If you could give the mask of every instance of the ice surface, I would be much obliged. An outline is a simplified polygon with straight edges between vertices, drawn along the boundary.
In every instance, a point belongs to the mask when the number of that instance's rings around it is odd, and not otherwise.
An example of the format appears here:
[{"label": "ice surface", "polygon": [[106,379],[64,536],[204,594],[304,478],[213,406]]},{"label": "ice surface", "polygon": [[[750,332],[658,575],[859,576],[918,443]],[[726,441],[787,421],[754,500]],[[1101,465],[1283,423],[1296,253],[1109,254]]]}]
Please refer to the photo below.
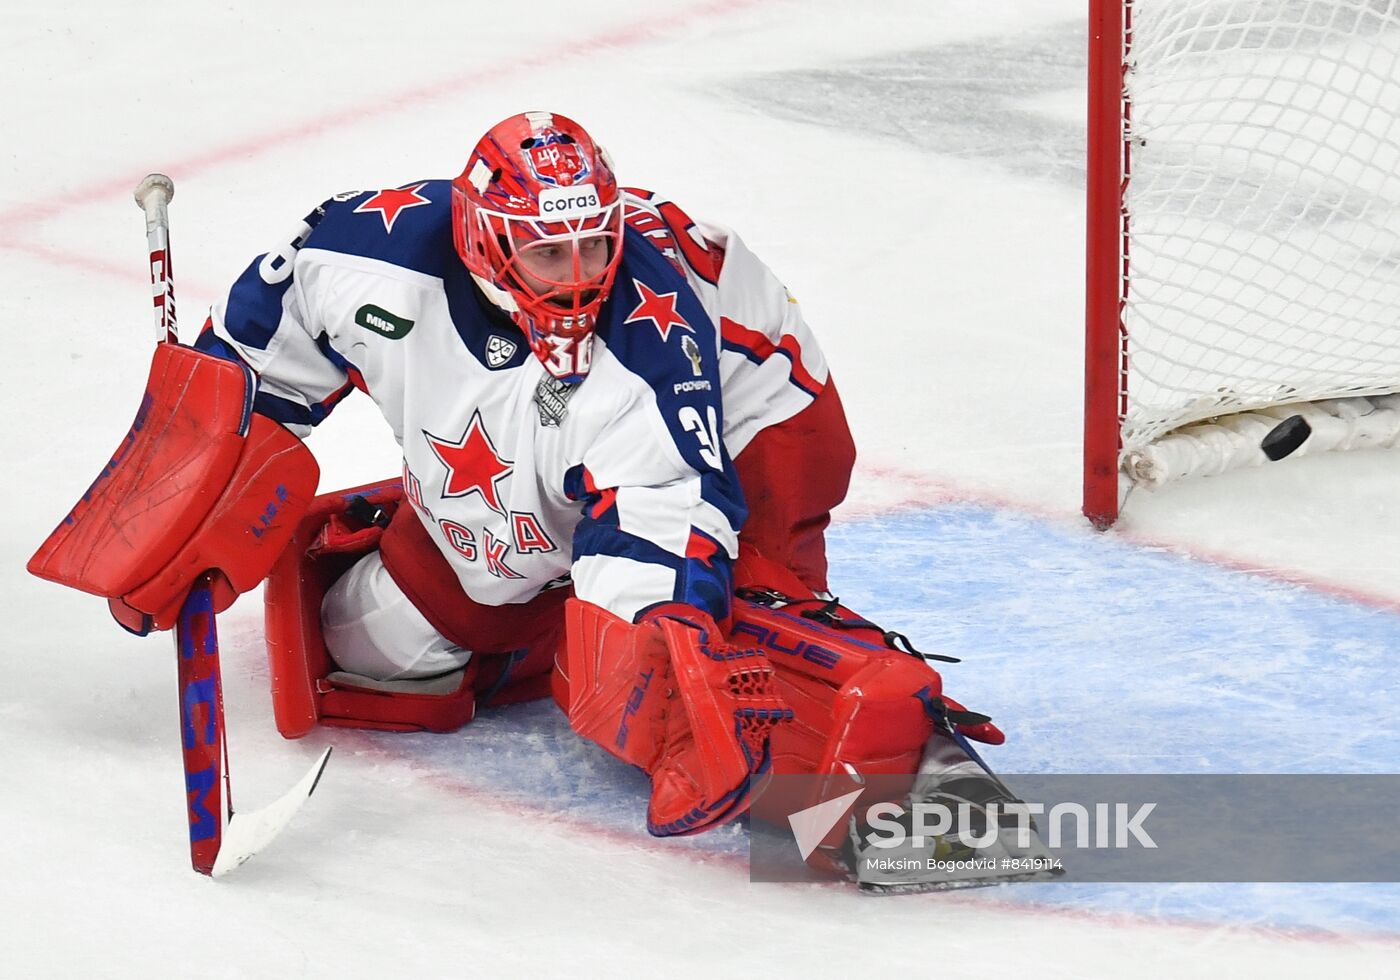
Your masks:
[{"label": "ice surface", "polygon": [[[735,225],[796,292],[830,356],[861,448],[860,483],[833,537],[834,586],[854,607],[964,661],[947,669],[949,690],[1012,732],[990,762],[1009,771],[1386,772],[1400,755],[1400,505],[1400,454],[1376,452],[1299,460],[1133,496],[1118,531],[1095,536],[1077,518],[1081,386],[1082,194],[1075,175],[1084,10],[1069,0],[997,4],[754,0],[661,4],[539,2],[513,14],[478,2],[353,9],[319,0],[217,7],[151,0],[7,8],[0,44],[0,244],[7,354],[0,362],[10,497],[0,514],[8,651],[0,712],[0,971],[12,976],[451,976],[533,971],[592,977],[658,971],[679,975],[1030,974],[1041,976],[1400,975],[1400,897],[1393,886],[1034,886],[884,900],[862,899],[843,889],[748,885],[742,825],[678,843],[644,835],[644,779],[574,737],[548,704],[489,713],[454,737],[318,732],[300,744],[281,741],[272,726],[256,596],[221,618],[235,804],[261,806],[290,784],[328,743],[338,748],[315,797],[269,851],[217,884],[188,871],[170,644],[121,634],[100,603],[28,578],[22,564],[117,444],[135,410],[152,336],[142,228],[130,191],[148,170],[170,173],[178,304],[188,338],[221,288],[330,192],[454,174],[475,135],[503,115],[543,105],[581,119],[609,145],[627,181],[666,192],[693,213]],[[352,399],[313,438],[328,490],[395,472],[393,444],[369,405]]]}]

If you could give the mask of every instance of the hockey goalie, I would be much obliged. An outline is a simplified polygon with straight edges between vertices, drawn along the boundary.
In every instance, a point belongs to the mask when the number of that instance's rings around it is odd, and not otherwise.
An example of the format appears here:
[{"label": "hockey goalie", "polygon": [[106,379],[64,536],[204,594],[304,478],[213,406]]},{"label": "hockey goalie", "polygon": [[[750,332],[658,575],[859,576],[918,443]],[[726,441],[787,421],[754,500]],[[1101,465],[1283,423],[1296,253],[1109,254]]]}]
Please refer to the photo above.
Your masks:
[{"label": "hockey goalie", "polygon": [[[928,659],[829,596],[824,536],[831,509],[844,498],[856,453],[826,364],[794,298],[730,229],[693,221],[673,203],[646,191],[619,187],[609,158],[582,127],[560,115],[532,111],[503,120],[475,145],[459,177],[336,195],[309,213],[280,246],[255,259],[213,311],[194,347],[160,347],[137,428],[108,470],[142,489],[150,518],[125,524],[122,542],[67,539],[34,570],[66,582],[99,551],[105,576],[84,586],[107,596],[122,623],[137,631],[170,627],[183,588],[213,568],[217,609],[266,578],[266,620],[276,724],[291,739],[322,725],[447,732],[469,723],[478,708],[552,696],[577,734],[650,775],[647,827],[656,836],[697,834],[745,813],[762,774],[919,774],[901,792],[955,798],[980,807],[1010,796],[967,743],[1003,741],[995,725],[949,698]],[[402,472],[389,481],[312,498],[316,466],[299,440],[355,388],[374,400],[402,449]],[[812,859],[845,872],[856,867],[862,838],[840,826]]]}]

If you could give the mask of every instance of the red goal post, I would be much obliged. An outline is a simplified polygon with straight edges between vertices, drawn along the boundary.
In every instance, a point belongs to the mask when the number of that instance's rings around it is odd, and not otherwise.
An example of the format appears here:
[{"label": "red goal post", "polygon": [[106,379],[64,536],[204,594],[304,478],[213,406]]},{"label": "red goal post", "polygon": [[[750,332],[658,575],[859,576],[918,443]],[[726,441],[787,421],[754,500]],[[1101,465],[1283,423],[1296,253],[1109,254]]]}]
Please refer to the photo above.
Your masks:
[{"label": "red goal post", "polygon": [[1299,452],[1397,443],[1400,433],[1400,268],[1400,0],[1090,0],[1088,105],[1084,513],[1100,528],[1113,523],[1128,489],[1266,461],[1258,442],[1279,420],[1303,413],[1314,433]]}]

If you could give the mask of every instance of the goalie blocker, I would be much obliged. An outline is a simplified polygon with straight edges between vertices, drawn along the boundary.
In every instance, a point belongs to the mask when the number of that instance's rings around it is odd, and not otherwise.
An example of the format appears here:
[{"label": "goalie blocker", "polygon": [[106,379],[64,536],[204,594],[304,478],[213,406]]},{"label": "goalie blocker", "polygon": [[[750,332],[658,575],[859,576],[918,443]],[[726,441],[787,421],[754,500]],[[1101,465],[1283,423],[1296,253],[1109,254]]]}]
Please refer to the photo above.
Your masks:
[{"label": "goalie blocker", "polygon": [[238,595],[258,585],[288,542],[297,520],[312,499],[319,473],[314,458],[296,437],[271,420],[251,413],[255,386],[248,368],[171,342],[157,346],[140,407],[128,435],[94,482],[27,564],[31,574],[106,598],[117,622],[138,635],[172,628],[193,584],[210,571],[214,613],[227,609]]}]

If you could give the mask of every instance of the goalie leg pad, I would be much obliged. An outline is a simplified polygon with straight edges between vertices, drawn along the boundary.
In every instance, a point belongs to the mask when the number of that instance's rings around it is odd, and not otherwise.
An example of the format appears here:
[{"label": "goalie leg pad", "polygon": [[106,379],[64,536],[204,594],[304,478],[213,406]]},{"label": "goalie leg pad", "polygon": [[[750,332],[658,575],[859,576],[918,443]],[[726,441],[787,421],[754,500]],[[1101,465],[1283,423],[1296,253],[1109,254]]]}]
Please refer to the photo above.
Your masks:
[{"label": "goalie leg pad", "polygon": [[441,676],[425,680],[375,681],[359,675],[335,671],[315,682],[320,723],[326,726],[394,731],[425,731],[441,733],[456,731],[474,718],[477,700],[474,688],[478,677],[479,664],[469,663],[466,667]]},{"label": "goalie leg pad", "polygon": [[772,667],[761,650],[724,645],[713,623],[668,614],[635,626],[591,604],[575,599],[568,602],[566,652],[556,693],[576,732],[652,776],[652,794],[648,810],[648,831],[656,836],[690,835],[722,823],[747,810],[752,777],[771,767],[770,739],[775,729],[792,714],[778,695]]},{"label": "goalie leg pad", "polygon": [[[962,734],[998,745],[1005,737],[988,718],[968,712],[942,692],[942,676],[922,656],[903,646],[894,646],[902,638],[883,630],[834,601],[816,598],[790,571],[747,549],[736,565],[736,582],[741,586],[734,606],[730,639],[759,646],[769,653],[782,697],[793,707],[795,721],[773,733],[774,771],[780,774],[812,774],[825,778],[812,783],[809,801],[772,798],[771,805],[787,812],[838,795],[830,787],[848,784],[851,773],[877,778],[863,799],[867,804],[905,794],[935,731],[952,724]],[[844,828],[834,827],[825,843],[831,846],[842,844]],[[760,817],[782,819],[776,808],[771,813],[766,796],[758,811]]]},{"label": "goalie leg pad", "polygon": [[[547,695],[547,670],[559,641],[546,637],[510,654],[474,654],[464,669],[426,680],[377,681],[337,669],[327,650],[322,631],[322,603],[327,590],[350,567],[380,544],[385,526],[403,501],[401,483],[395,479],[317,497],[268,579],[265,595],[265,620],[274,716],[279,731],[285,738],[300,738],[319,725],[401,731],[451,732],[472,721],[478,702],[493,705],[533,699]],[[536,618],[547,621],[549,609]],[[562,617],[556,631],[562,636]]]}]

